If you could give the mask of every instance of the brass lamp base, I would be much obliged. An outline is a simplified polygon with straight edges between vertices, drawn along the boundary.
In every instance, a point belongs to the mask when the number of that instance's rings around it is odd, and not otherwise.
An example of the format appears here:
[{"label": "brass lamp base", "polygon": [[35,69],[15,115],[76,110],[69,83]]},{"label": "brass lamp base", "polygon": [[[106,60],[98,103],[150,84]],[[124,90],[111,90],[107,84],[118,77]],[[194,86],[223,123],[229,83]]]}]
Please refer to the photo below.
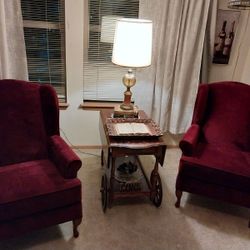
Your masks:
[{"label": "brass lamp base", "polygon": [[124,110],[133,110],[134,106],[133,108],[133,104],[130,104],[122,103],[120,106],[121,109]]},{"label": "brass lamp base", "polygon": [[134,109],[127,110],[121,109],[121,105],[116,105],[114,109],[114,118],[138,118],[138,107],[131,104],[133,108]]},{"label": "brass lamp base", "polygon": [[121,109],[124,110],[132,110],[134,109],[134,105],[131,103],[131,99],[132,93],[130,90],[130,87],[127,87],[127,89],[124,93],[124,100],[122,104],[120,106]]}]

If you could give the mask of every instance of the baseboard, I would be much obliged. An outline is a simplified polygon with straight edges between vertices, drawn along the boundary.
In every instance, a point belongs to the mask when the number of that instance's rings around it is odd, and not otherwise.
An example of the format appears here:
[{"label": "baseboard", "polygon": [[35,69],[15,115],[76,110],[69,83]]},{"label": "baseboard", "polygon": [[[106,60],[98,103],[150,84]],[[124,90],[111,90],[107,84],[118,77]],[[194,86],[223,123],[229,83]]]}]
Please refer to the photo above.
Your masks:
[{"label": "baseboard", "polygon": [[74,149],[101,149],[105,147],[104,145],[72,145],[71,148]]},{"label": "baseboard", "polygon": [[[74,149],[101,149],[107,147],[107,145],[72,145],[71,148]],[[179,145],[168,145],[167,143],[167,148],[179,148]]]}]

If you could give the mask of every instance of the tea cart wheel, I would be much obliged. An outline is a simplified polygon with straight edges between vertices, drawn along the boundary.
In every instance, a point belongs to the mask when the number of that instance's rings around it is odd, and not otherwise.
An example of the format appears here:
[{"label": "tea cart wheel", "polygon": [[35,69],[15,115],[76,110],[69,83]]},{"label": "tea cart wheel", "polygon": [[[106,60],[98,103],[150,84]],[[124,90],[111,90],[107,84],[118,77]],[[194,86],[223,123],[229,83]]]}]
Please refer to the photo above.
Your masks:
[{"label": "tea cart wheel", "polygon": [[152,172],[150,177],[151,187],[151,200],[156,207],[159,207],[161,205],[162,199],[162,185],[160,175],[158,173],[154,173]]},{"label": "tea cart wheel", "polygon": [[104,152],[102,148],[101,153],[101,165],[103,168],[104,164]]},{"label": "tea cart wheel", "polygon": [[107,177],[105,173],[102,177],[101,184],[101,188],[100,193],[101,191],[102,208],[103,212],[105,213],[107,206],[108,197],[107,182]]},{"label": "tea cart wheel", "polygon": [[152,186],[153,181],[154,171],[152,171],[150,177],[150,182]]}]

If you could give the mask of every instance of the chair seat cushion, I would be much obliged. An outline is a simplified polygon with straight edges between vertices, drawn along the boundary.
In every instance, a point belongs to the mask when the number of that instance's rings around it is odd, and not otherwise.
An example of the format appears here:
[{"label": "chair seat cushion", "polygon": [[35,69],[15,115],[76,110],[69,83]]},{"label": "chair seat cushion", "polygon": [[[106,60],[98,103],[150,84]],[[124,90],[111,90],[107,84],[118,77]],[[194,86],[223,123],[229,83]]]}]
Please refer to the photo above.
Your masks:
[{"label": "chair seat cushion", "polygon": [[182,156],[180,166],[182,175],[189,176],[193,178],[207,183],[216,184],[222,187],[230,188],[249,193],[250,189],[250,152],[246,152],[238,150],[235,148],[224,145],[215,145],[200,143],[197,147],[195,152],[193,156]]},{"label": "chair seat cushion", "polygon": [[0,168],[0,221],[8,220],[22,217],[43,211],[50,210],[70,205],[74,203],[81,202],[81,182],[77,178],[71,179],[65,179],[61,176],[53,163],[47,159],[42,160],[32,161],[17,164],[9,165]]}]

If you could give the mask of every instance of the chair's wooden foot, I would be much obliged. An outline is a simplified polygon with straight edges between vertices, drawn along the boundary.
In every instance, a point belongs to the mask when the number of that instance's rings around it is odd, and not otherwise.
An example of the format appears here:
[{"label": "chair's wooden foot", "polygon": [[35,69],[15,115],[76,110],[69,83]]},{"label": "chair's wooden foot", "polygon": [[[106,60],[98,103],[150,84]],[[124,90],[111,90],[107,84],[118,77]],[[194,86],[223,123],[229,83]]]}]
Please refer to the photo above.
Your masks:
[{"label": "chair's wooden foot", "polygon": [[78,219],[73,220],[73,234],[76,239],[79,235],[78,229],[77,228],[80,224],[82,220],[82,218],[78,218]]},{"label": "chair's wooden foot", "polygon": [[248,228],[250,228],[250,219],[248,223]]},{"label": "chair's wooden foot", "polygon": [[101,153],[101,165],[103,168],[104,164],[104,152],[102,148]]},{"label": "chair's wooden foot", "polygon": [[182,195],[182,191],[180,190],[176,190],[175,194],[176,193],[177,200],[175,204],[175,207],[178,208],[180,207],[180,203]]}]

